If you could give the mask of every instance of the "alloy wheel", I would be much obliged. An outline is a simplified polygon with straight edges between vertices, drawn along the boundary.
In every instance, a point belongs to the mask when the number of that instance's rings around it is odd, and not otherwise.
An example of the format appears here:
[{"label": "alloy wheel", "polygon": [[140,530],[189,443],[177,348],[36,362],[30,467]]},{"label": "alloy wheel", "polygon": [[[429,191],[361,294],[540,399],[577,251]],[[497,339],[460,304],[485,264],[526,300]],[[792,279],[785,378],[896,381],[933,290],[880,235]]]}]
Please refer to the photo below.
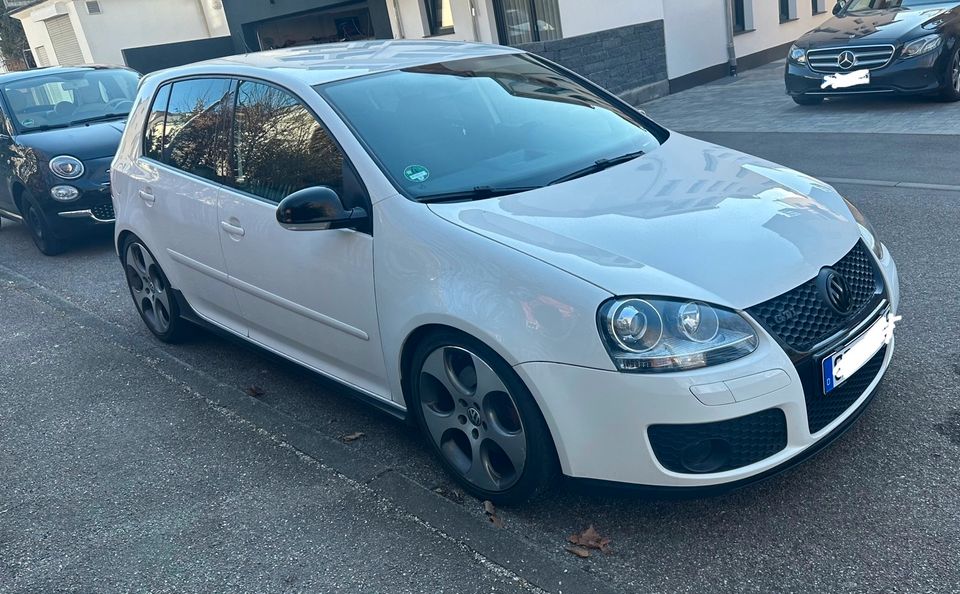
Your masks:
[{"label": "alloy wheel", "polygon": [[140,243],[134,242],[129,244],[124,259],[124,265],[129,286],[136,305],[143,318],[155,333],[164,334],[169,330],[171,323],[171,310],[170,297],[167,285],[159,267],[147,249]]},{"label": "alloy wheel", "polygon": [[960,51],[957,51],[954,56],[951,73],[952,79],[952,87],[956,93],[960,94]]},{"label": "alloy wheel", "polygon": [[526,436],[517,403],[504,382],[485,360],[464,348],[453,346],[442,346],[432,351],[425,359],[420,372],[418,394],[426,427],[431,438],[449,464],[467,481],[480,489],[492,492],[504,491],[514,485],[522,475],[527,458]]}]

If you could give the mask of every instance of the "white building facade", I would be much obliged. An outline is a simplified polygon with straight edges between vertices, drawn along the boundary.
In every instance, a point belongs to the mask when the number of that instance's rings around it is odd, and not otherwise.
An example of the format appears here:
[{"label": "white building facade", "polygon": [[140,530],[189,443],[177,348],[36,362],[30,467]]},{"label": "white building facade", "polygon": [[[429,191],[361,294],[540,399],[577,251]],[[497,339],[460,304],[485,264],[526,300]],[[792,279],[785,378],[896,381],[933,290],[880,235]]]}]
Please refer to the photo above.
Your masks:
[{"label": "white building facade", "polygon": [[90,64],[124,64],[122,50],[129,48],[225,36],[230,34],[220,0],[41,0],[15,10],[10,14],[21,22],[37,66]]}]

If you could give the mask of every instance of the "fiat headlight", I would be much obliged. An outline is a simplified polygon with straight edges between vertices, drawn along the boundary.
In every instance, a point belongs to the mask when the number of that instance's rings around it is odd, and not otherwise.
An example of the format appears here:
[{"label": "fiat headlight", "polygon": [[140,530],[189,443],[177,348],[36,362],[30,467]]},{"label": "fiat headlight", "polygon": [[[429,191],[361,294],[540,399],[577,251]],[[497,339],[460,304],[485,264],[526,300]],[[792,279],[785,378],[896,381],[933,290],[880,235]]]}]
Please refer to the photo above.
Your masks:
[{"label": "fiat headlight", "polygon": [[807,61],[806,56],[806,52],[804,49],[800,48],[795,45],[792,45],[789,51],[788,55],[788,59],[792,62],[800,64],[806,64]]},{"label": "fiat headlight", "polygon": [[844,199],[859,228],[862,237],[865,244],[874,254],[878,260],[882,260],[884,256],[884,247],[874,227],[860,211],[851,203],[848,200]]},{"label": "fiat headlight", "polygon": [[84,164],[78,159],[71,156],[61,155],[51,159],[49,165],[51,171],[57,176],[63,179],[72,180],[76,179],[82,176],[84,172]]},{"label": "fiat headlight", "polygon": [[701,302],[662,298],[630,297],[611,300],[602,305],[598,314],[600,332],[611,358],[621,372],[650,373],[678,371],[715,365],[735,360],[747,355],[757,349],[758,335],[744,317],[733,311]]},{"label": "fiat headlight", "polygon": [[942,36],[938,34],[933,34],[921,38],[906,44],[901,53],[901,57],[906,58],[910,58],[922,55],[930,52],[940,47],[943,42]]}]

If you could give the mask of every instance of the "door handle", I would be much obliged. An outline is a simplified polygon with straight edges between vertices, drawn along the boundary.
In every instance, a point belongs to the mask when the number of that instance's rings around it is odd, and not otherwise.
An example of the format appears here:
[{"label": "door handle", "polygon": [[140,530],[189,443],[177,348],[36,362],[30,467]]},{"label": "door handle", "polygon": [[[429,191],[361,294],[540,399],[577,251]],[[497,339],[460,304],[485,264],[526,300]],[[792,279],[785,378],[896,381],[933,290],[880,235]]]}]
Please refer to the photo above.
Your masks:
[{"label": "door handle", "polygon": [[150,204],[155,204],[156,198],[150,189],[143,189],[139,191],[139,196],[145,203]]},{"label": "door handle", "polygon": [[240,225],[235,225],[225,221],[221,221],[221,228],[227,233],[236,236],[242,237],[245,233],[244,229]]}]

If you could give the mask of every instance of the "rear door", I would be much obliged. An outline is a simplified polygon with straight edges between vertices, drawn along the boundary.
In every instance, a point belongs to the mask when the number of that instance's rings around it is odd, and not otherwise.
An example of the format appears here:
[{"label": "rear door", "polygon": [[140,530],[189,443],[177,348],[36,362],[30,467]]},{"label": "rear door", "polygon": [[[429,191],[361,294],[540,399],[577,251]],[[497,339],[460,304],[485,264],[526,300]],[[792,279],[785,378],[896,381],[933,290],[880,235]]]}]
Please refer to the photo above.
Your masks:
[{"label": "rear door", "polygon": [[252,339],[287,356],[373,394],[383,396],[388,394],[377,319],[373,279],[373,238],[370,233],[351,230],[297,232],[283,229],[276,220],[277,203],[289,194],[306,187],[327,186],[338,192],[347,209],[360,205],[370,211],[369,199],[357,175],[324,125],[296,96],[284,89],[260,82],[241,81],[238,86],[231,139],[233,175],[220,195],[220,232],[226,263]]},{"label": "rear door", "polygon": [[219,235],[218,199],[222,182],[228,171],[228,146],[225,132],[233,95],[234,81],[229,78],[190,78],[169,83],[158,91],[147,123],[142,157],[138,162],[140,182],[138,197],[143,203],[144,222],[152,237],[144,238],[167,272],[172,284],[182,292],[193,309],[203,317],[241,334],[247,334],[234,292],[229,283]]}]

